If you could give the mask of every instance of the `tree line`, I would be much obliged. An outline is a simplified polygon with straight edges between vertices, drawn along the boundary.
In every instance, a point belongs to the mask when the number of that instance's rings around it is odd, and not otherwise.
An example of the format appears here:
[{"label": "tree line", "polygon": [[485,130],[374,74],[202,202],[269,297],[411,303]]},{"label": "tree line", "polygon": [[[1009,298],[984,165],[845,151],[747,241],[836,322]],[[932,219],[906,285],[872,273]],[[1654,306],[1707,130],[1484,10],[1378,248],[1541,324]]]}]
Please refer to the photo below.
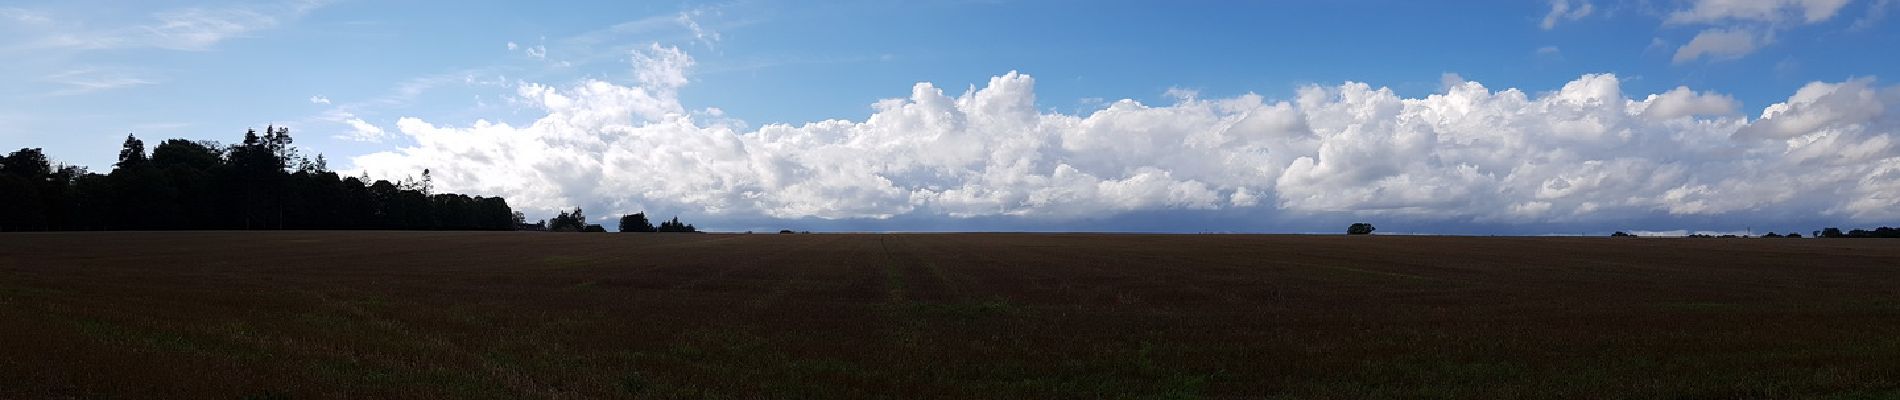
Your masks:
[{"label": "tree line", "polygon": [[[1781,234],[1772,231],[1759,237],[1764,238],[1793,238],[1797,239],[1806,237],[1819,238],[1900,238],[1900,228],[1881,227],[1871,230],[1855,229],[1845,232],[1834,226],[1820,230],[1811,232],[1812,236],[1804,236],[1800,233],[1796,232]],[[1693,238],[1747,238],[1747,235],[1726,234],[1722,235],[1700,234],[1689,234],[1684,237]],[[1615,237],[1638,237],[1635,235],[1621,231],[1617,231],[1610,236]]]},{"label": "tree line", "polygon": [[147,153],[144,141],[128,134],[112,171],[104,174],[90,172],[86,167],[53,163],[40,148],[24,148],[0,158],[0,231],[126,230],[376,229],[403,230],[515,230],[519,217],[503,198],[431,193],[427,169],[420,180],[406,179],[399,182],[340,176],[329,169],[322,154],[313,159],[300,156],[287,127],[268,127],[265,131],[247,130],[240,143],[226,146],[214,141],[164,140]]},{"label": "tree line", "polygon": [[[552,219],[540,221],[532,224],[526,223],[518,212],[516,215],[518,230],[565,232],[608,232],[605,228],[598,224],[589,224],[584,209],[576,208],[571,211],[562,211]],[[693,225],[680,222],[677,216],[669,221],[662,221],[657,227],[651,223],[643,212],[622,215],[619,221],[619,233],[660,232],[697,233],[698,229]]]},{"label": "tree line", "polygon": [[1871,230],[1854,229],[1843,233],[1839,228],[1832,227],[1826,228],[1820,231],[1813,232],[1815,237],[1828,238],[1900,238],[1900,229],[1882,226]]},{"label": "tree line", "polygon": [[690,224],[682,223],[676,216],[669,221],[662,221],[657,227],[649,221],[644,212],[624,215],[620,220],[619,227],[619,232],[678,232],[685,233],[698,232],[697,228]]}]

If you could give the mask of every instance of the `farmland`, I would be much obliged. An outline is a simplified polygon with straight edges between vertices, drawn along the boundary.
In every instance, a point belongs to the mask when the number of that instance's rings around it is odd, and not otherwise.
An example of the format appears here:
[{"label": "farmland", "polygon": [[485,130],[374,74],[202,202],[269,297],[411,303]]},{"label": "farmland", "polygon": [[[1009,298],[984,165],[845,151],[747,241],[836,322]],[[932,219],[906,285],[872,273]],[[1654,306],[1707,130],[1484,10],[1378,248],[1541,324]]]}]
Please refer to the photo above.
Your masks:
[{"label": "farmland", "polygon": [[369,232],[132,232],[0,234],[0,398],[1645,398],[1900,398],[1900,244],[1874,239],[1674,239],[1021,234],[751,235]]}]

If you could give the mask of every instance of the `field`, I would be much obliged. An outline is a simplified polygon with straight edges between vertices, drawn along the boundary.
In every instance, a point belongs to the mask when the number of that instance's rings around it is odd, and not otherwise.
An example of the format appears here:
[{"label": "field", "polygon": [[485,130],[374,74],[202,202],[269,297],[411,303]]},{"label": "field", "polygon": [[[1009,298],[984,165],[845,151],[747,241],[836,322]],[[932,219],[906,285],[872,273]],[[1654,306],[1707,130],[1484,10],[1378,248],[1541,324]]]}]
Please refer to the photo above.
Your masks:
[{"label": "field", "polygon": [[0,398],[1362,398],[1900,398],[1900,241],[1842,239],[1670,239],[1022,234],[862,235],[744,235],[354,232],[69,233],[0,235]]}]

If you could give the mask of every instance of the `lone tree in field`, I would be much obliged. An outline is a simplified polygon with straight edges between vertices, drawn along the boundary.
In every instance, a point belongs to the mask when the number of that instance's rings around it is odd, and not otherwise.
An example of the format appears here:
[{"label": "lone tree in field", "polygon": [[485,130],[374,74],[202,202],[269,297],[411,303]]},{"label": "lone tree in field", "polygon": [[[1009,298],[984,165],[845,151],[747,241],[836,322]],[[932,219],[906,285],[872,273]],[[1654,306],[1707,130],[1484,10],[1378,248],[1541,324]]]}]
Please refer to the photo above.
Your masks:
[{"label": "lone tree in field", "polygon": [[619,232],[656,232],[655,228],[648,219],[643,212],[625,215],[620,219]]},{"label": "lone tree in field", "polygon": [[1355,223],[1350,225],[1347,231],[1348,235],[1368,235],[1373,233],[1376,229],[1371,223]]}]

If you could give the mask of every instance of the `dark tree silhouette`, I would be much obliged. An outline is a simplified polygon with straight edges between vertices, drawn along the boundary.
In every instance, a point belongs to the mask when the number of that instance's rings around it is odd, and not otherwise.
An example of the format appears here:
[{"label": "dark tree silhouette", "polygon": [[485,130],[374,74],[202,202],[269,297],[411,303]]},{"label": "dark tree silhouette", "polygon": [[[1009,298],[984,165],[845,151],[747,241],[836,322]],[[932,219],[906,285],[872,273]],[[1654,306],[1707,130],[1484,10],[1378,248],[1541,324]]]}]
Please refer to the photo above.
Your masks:
[{"label": "dark tree silhouette", "polygon": [[24,148],[0,158],[0,231],[30,231],[53,230],[77,224],[80,219],[97,219],[97,216],[79,208],[80,205],[92,205],[96,200],[80,197],[79,185],[83,182],[88,193],[97,192],[101,183],[91,178],[84,167],[56,165],[38,148]]},{"label": "dark tree silhouette", "polygon": [[128,134],[120,152],[118,158],[117,167],[122,168],[143,166],[148,159],[144,149],[144,143],[131,134]]},{"label": "dark tree silhouette", "polygon": [[223,162],[223,154],[220,150],[223,146],[215,142],[205,141],[197,142],[180,139],[171,139],[160,143],[152,152],[151,160],[158,168],[171,168],[175,167],[206,171],[220,167]]},{"label": "dark tree silhouette", "polygon": [[554,218],[549,221],[548,229],[551,231],[562,232],[579,232],[586,228],[587,225],[585,216],[582,209],[577,208],[570,212],[561,212]]},{"label": "dark tree silhouette", "polygon": [[228,147],[210,141],[165,140],[147,154],[143,141],[130,134],[123,143],[113,170],[106,174],[89,173],[85,168],[54,164],[37,148],[22,149],[0,158],[0,231],[146,229],[360,229],[515,230],[514,212],[502,198],[430,193],[398,187],[387,181],[366,182],[357,178],[343,178],[330,171],[322,155],[313,160],[298,156],[288,129],[270,126],[263,134],[248,130],[242,142]]},{"label": "dark tree silhouette", "polygon": [[48,225],[44,191],[53,188],[45,183],[51,174],[50,167],[40,149],[29,147],[0,158],[0,230],[18,231],[23,230],[46,230]]},{"label": "dark tree silhouette", "polygon": [[658,226],[657,231],[660,232],[697,232],[697,228],[690,224],[682,224],[676,216],[669,221],[663,222]]},{"label": "dark tree silhouette", "polygon": [[619,222],[619,232],[655,232],[656,228],[651,223],[643,212],[639,213],[629,214],[622,217]]},{"label": "dark tree silhouette", "polygon": [[50,175],[52,171],[51,164],[40,148],[24,148],[0,159],[0,170],[16,176],[29,177],[42,177]]},{"label": "dark tree silhouette", "polygon": [[1827,228],[1821,232],[1820,237],[1829,238],[1900,238],[1900,228],[1886,227],[1882,226],[1871,230],[1859,229],[1854,229],[1843,233],[1837,228]]},{"label": "dark tree silhouette", "polygon": [[1374,232],[1376,229],[1371,223],[1355,223],[1350,225],[1347,231],[1348,235],[1368,235]]}]

